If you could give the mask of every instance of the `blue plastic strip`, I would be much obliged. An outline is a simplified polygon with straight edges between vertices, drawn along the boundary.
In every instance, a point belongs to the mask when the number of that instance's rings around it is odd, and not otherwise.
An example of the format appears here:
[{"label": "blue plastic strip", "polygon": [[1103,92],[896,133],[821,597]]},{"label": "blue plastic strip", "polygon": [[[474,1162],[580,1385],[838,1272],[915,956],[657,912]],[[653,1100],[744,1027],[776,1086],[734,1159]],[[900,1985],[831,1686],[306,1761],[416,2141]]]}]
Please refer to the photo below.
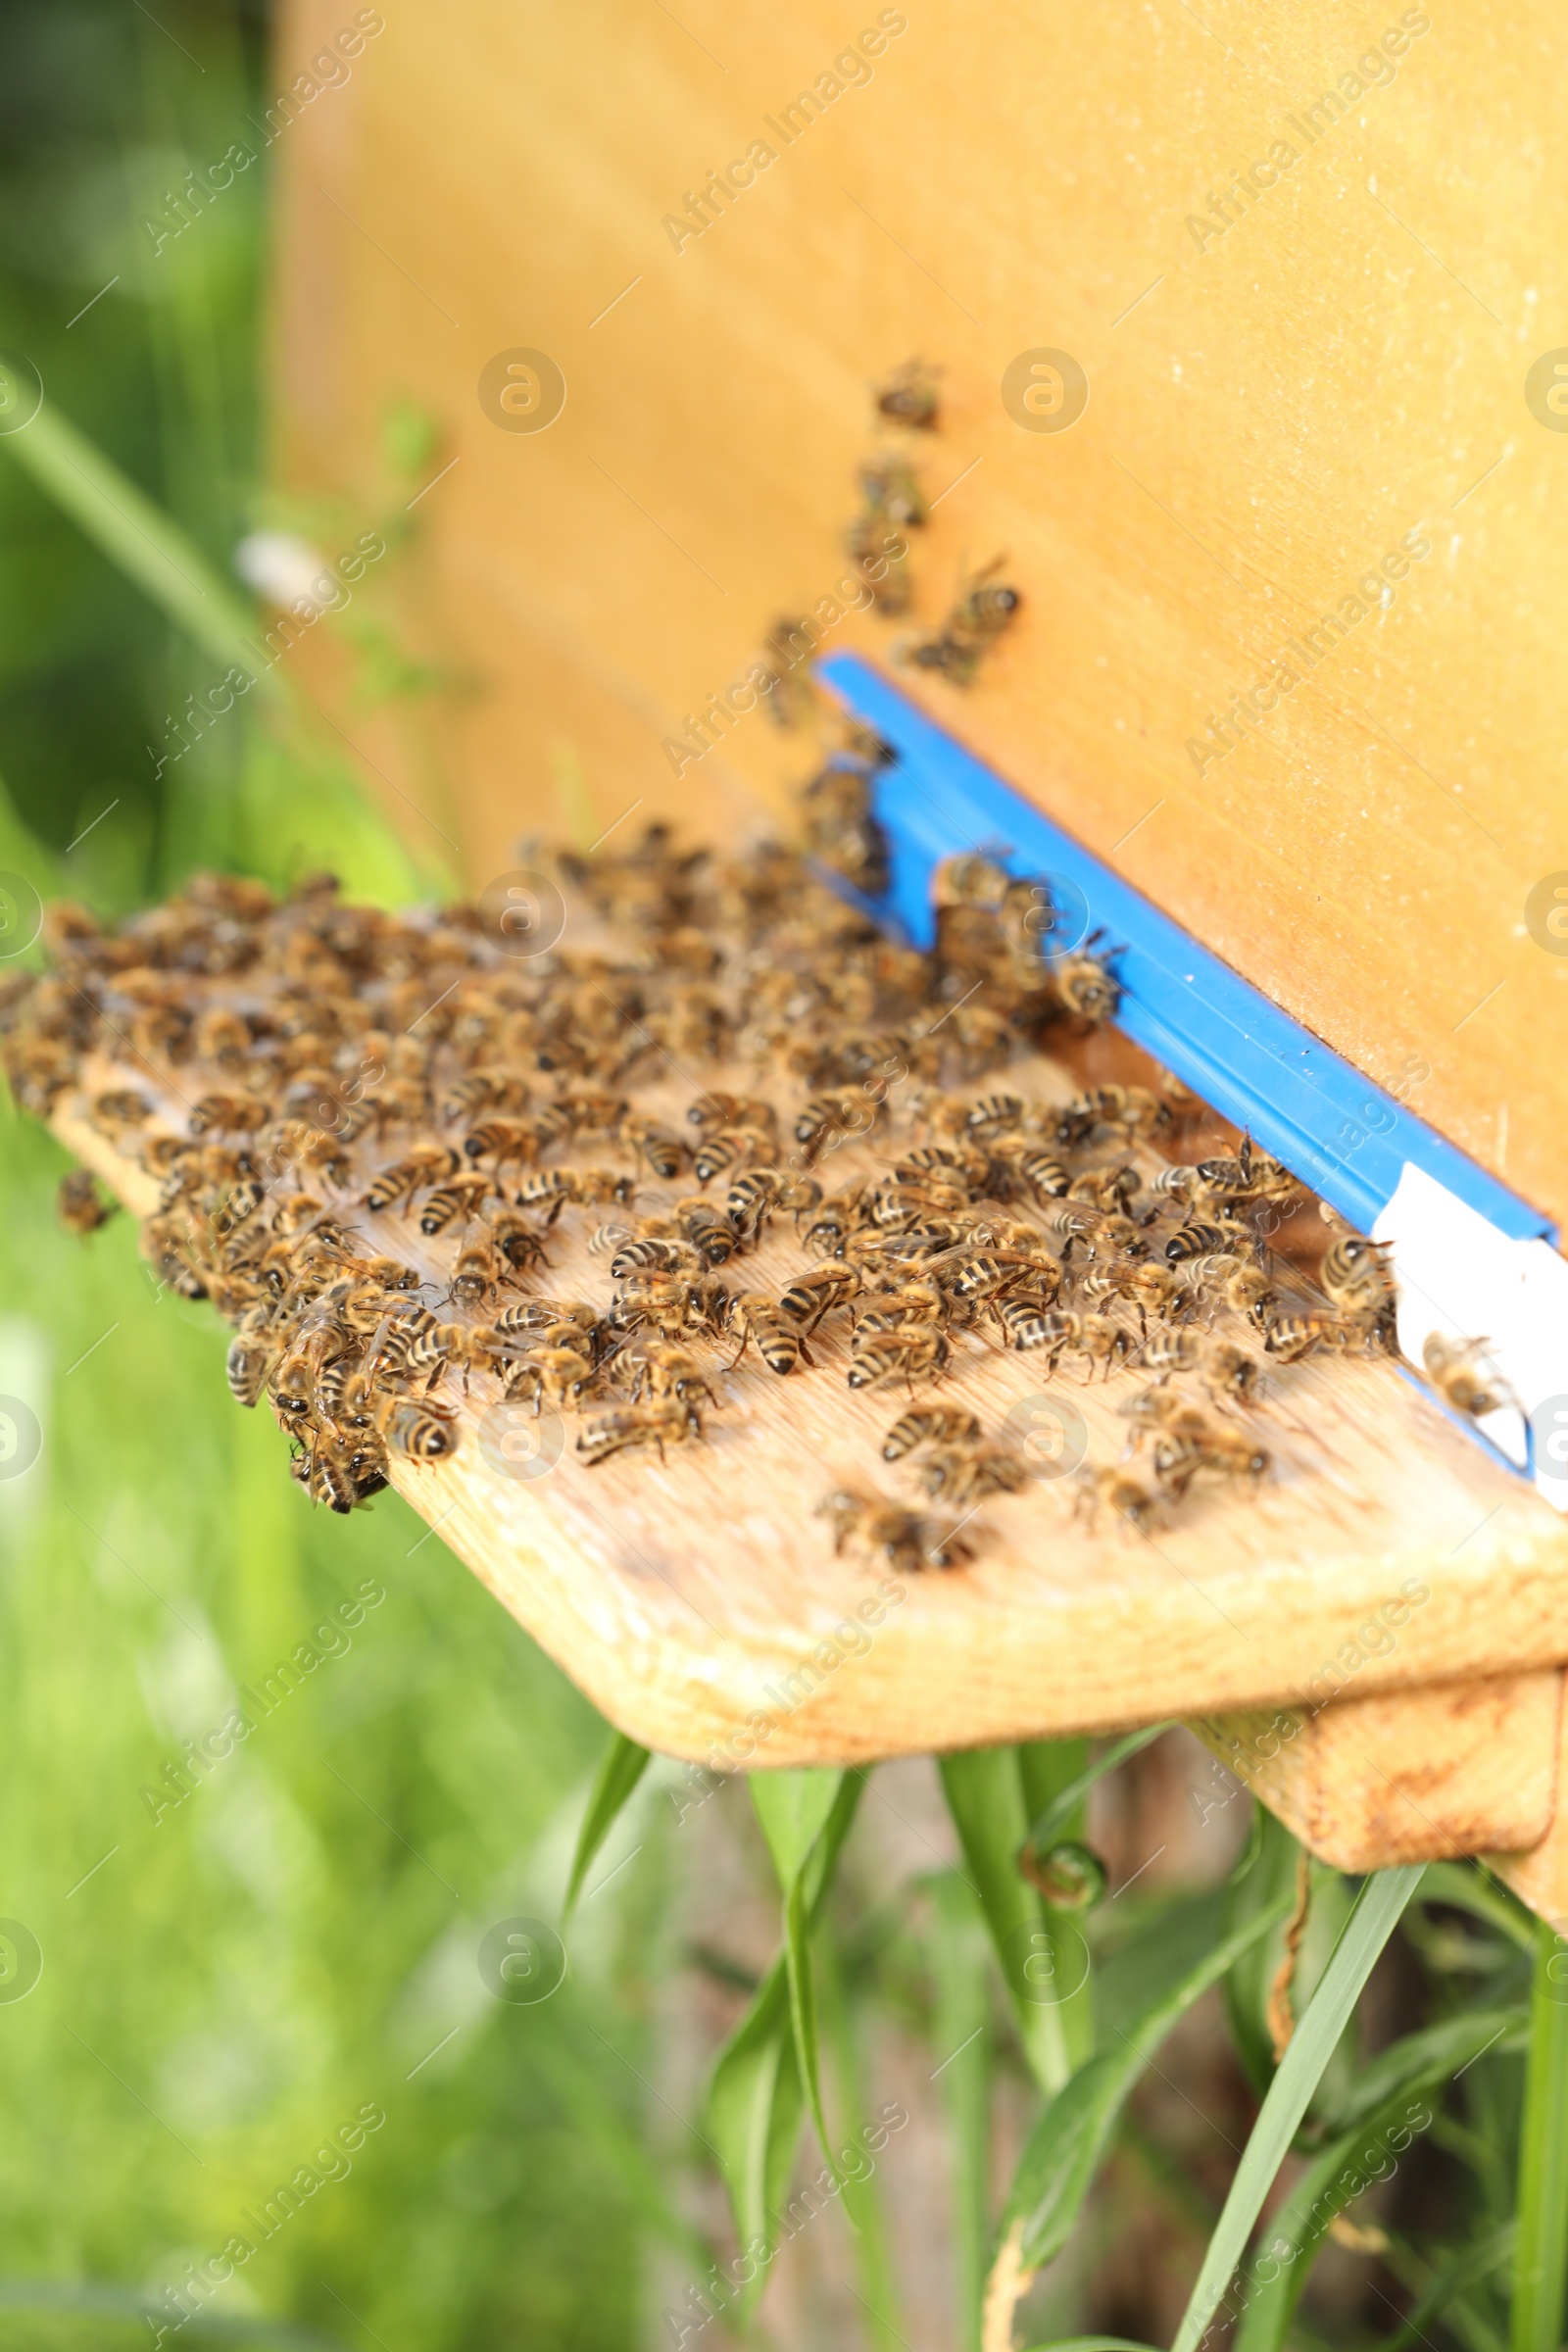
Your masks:
[{"label": "blue plastic strip", "polygon": [[1078,936],[1102,928],[1104,949],[1123,993],[1116,1024],[1165,1066],[1315,1190],[1359,1230],[1368,1231],[1393,1195],[1406,1161],[1417,1165],[1511,1238],[1557,1238],[1550,1222],[1248,983],[922,713],[892,683],[857,656],[840,653],[820,660],[816,674],[895,755],[873,779],[875,812],[889,841],[892,885],[872,911],[923,947],[934,938],[933,876],[938,862],[958,852],[983,851],[1016,875],[1052,880],[1057,905],[1077,897],[1088,912]]}]

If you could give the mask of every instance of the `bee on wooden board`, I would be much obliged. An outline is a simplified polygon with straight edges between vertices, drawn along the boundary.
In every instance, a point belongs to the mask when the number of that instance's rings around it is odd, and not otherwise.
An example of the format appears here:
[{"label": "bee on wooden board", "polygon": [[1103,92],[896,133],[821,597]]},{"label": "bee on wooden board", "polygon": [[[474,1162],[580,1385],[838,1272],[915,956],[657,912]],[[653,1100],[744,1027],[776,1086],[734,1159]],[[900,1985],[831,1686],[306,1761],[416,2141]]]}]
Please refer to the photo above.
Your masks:
[{"label": "bee on wooden board", "polygon": [[928,1568],[951,1569],[974,1557],[971,1547],[954,1528],[945,1530],[918,1513],[849,1488],[838,1488],[829,1493],[816,1507],[816,1515],[828,1520],[836,1555],[851,1547],[878,1560],[897,1573],[918,1573]]},{"label": "bee on wooden board", "polygon": [[938,370],[919,358],[912,358],[894,369],[873,394],[875,416],[888,422],[919,431],[935,431],[939,420]]},{"label": "bee on wooden board", "polygon": [[1473,1418],[1518,1403],[1510,1388],[1494,1369],[1487,1369],[1489,1339],[1450,1339],[1434,1330],[1423,1343],[1423,1366],[1442,1399],[1455,1411]]},{"label": "bee on wooden board", "polygon": [[998,558],[962,583],[953,608],[937,631],[903,648],[902,658],[911,664],[939,672],[954,684],[966,688],[974,682],[982,656],[1013,622],[1023,599],[1018,589],[995,577],[1005,559]]},{"label": "bee on wooden board", "polygon": [[670,1398],[662,1401],[617,1408],[589,1423],[577,1439],[576,1449],[591,1469],[625,1451],[638,1448],[655,1448],[663,1463],[666,1446],[683,1445],[703,1435],[702,1411],[693,1399]]}]

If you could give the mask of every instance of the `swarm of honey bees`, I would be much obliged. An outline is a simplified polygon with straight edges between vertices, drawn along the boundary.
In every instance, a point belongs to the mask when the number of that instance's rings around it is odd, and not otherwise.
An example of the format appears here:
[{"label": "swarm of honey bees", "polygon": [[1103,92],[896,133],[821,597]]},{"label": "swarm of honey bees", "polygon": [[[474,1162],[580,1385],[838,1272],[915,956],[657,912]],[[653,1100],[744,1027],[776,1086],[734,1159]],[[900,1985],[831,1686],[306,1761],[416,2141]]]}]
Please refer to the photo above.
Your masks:
[{"label": "swarm of honey bees", "polygon": [[[1382,1247],[1327,1223],[1314,1269],[1273,1245],[1311,1200],[1288,1170],[1243,1136],[1215,1149],[1206,1109],[1172,1077],[1062,1091],[1061,1068],[1117,1011],[1114,949],[1094,938],[1060,953],[1048,888],[976,854],[941,868],[936,943],[927,955],[893,941],[833,886],[840,873],[861,886],[886,858],[871,804],[876,751],[859,740],[831,755],[803,796],[809,852],[769,841],[736,857],[683,848],[658,824],[627,847],[555,861],[578,939],[521,958],[479,905],[395,914],[344,903],[330,876],[309,877],[281,900],[256,882],[210,874],[115,931],[70,903],[49,909],[50,973],[13,976],[0,992],[4,1065],[19,1102],[41,1117],[82,1121],[157,1194],[140,1245],[156,1282],[213,1304],[232,1328],[227,1379],[242,1406],[270,1400],[309,1496],[344,1513],[381,1490],[397,1460],[440,1461],[494,1403],[566,1418],[582,1468],[704,1445],[749,1358],[767,1380],[834,1380],[892,1408],[874,1476],[835,1487],[819,1503],[825,1541],[900,1569],[957,1568],[974,1556],[980,1507],[1033,1488],[1039,1467],[961,1400],[976,1351],[1027,1357],[1040,1382],[1126,1383],[1118,1457],[1085,1462],[1066,1486],[1076,1511],[1149,1533],[1206,1492],[1255,1493],[1272,1469],[1258,1412],[1266,1392],[1304,1359],[1393,1350],[1395,1291]],[[1427,1370],[1462,1411],[1496,1403],[1472,1343]],[[61,1186],[61,1217],[85,1237],[113,1208],[81,1169]],[[586,1269],[563,1289],[562,1255]]]}]

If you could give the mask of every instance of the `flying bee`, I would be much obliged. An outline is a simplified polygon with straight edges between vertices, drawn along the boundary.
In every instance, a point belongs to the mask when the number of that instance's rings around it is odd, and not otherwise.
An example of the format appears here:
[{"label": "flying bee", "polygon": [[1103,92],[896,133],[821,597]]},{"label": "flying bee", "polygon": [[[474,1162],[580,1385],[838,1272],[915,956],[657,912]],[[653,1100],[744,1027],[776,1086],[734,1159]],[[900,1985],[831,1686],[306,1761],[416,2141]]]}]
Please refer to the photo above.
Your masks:
[{"label": "flying bee", "polygon": [[761,1129],[746,1127],[719,1129],[707,1135],[694,1156],[693,1171],[699,1184],[705,1186],[718,1175],[745,1168],[761,1159],[773,1150],[773,1138]]},{"label": "flying bee", "polygon": [[517,1209],[490,1202],[483,1212],[501,1255],[514,1272],[550,1265],[542,1238]]},{"label": "flying bee", "polygon": [[504,1386],[509,1398],[532,1397],[536,1416],[545,1401],[564,1407],[577,1408],[588,1392],[600,1377],[588,1355],[573,1348],[539,1346],[511,1362],[504,1373]]},{"label": "flying bee", "polygon": [[965,1408],[949,1405],[929,1405],[912,1408],[890,1428],[881,1446],[884,1460],[895,1461],[925,1446],[972,1446],[980,1441],[981,1425],[977,1416]]},{"label": "flying bee", "polygon": [[799,1328],[804,1339],[814,1332],[826,1314],[836,1308],[849,1305],[862,1288],[858,1268],[840,1262],[829,1262],[796,1277],[783,1292],[778,1300],[778,1313]]},{"label": "flying bee", "polygon": [[1448,1339],[1434,1330],[1423,1344],[1423,1365],[1443,1400],[1456,1411],[1474,1418],[1518,1403],[1509,1386],[1493,1370],[1490,1374],[1481,1368],[1491,1343],[1486,1339]]},{"label": "flying bee", "polygon": [[942,1328],[923,1322],[906,1323],[885,1331],[867,1335],[862,1345],[858,1331],[853,1341],[848,1385],[855,1390],[878,1388],[903,1379],[911,1386],[917,1377],[940,1378],[948,1366],[950,1345]]},{"label": "flying bee", "polygon": [[778,1302],[766,1292],[732,1294],[725,1302],[724,1317],[729,1329],[741,1333],[741,1346],[727,1368],[733,1370],[754,1343],[767,1369],[780,1377],[787,1376],[814,1363],[804,1335],[783,1319]]},{"label": "flying bee", "polygon": [[973,1443],[931,1446],[920,1454],[913,1469],[922,1493],[929,1498],[948,1501],[957,1508],[972,1507],[992,1495],[1016,1493],[1027,1484],[1032,1474],[1025,1459],[1001,1446]]},{"label": "flying bee", "polygon": [[934,430],[938,424],[939,403],[936,370],[916,357],[897,368],[873,394],[875,414],[890,422],[917,430]]},{"label": "flying bee", "polygon": [[626,1204],[635,1197],[634,1179],[598,1168],[574,1169],[560,1167],[537,1172],[523,1181],[517,1196],[518,1207],[538,1207],[550,1202],[546,1226],[554,1225],[563,1206],[569,1202],[578,1205]]},{"label": "flying bee", "polygon": [[1393,1244],[1378,1244],[1355,1234],[1344,1234],[1331,1245],[1319,1267],[1319,1282],[1331,1304],[1341,1313],[1350,1315],[1385,1316],[1393,1309],[1396,1298],[1395,1283],[1386,1260]]},{"label": "flying bee", "polygon": [[636,1164],[647,1169],[652,1176],[666,1181],[678,1180],[686,1164],[686,1148],[680,1141],[651,1119],[641,1116],[625,1115],[619,1121],[615,1130],[616,1140],[632,1152]]},{"label": "flying bee", "polygon": [[693,1399],[670,1399],[613,1410],[589,1423],[578,1438],[576,1450],[583,1455],[589,1468],[597,1467],[619,1452],[646,1446],[655,1447],[663,1463],[666,1445],[681,1445],[704,1434],[701,1410]]},{"label": "flying bee", "polygon": [[842,1554],[847,1546],[883,1562],[897,1573],[918,1573],[929,1567],[943,1569],[958,1566],[974,1556],[956,1529],[942,1531],[919,1514],[846,1487],[831,1492],[816,1507],[814,1515],[827,1519],[832,1532],[834,1554]]},{"label": "flying bee", "polygon": [[422,1188],[436,1186],[458,1173],[461,1163],[458,1153],[448,1146],[431,1144],[418,1149],[377,1173],[365,1195],[366,1204],[372,1212],[381,1213],[401,1200],[405,1217],[409,1213],[415,1194]]},{"label": "flying bee", "polygon": [[456,1177],[429,1193],[420,1211],[419,1230],[425,1237],[434,1237],[442,1232],[459,1217],[470,1218],[478,1212],[482,1201],[491,1189],[492,1179],[483,1173]]},{"label": "flying bee", "polygon": [[93,1173],[87,1169],[73,1169],[62,1178],[56,1197],[57,1214],[61,1225],[69,1232],[83,1240],[109,1220],[120,1204],[102,1200]]}]

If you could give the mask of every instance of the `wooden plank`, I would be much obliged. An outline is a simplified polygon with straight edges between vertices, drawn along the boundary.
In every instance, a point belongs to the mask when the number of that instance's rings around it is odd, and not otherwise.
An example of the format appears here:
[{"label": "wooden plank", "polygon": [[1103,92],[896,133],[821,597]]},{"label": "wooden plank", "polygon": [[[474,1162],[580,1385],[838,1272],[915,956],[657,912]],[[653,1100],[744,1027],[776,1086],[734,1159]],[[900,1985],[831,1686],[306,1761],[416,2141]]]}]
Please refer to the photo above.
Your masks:
[{"label": "wooden plank", "polygon": [[[465,1406],[463,1448],[449,1464],[395,1463],[396,1486],[620,1729],[654,1747],[721,1765],[837,1763],[1396,1689],[1568,1658],[1568,1619],[1560,1599],[1568,1528],[1524,1483],[1496,1467],[1387,1360],[1278,1367],[1251,1425],[1265,1439],[1274,1470],[1253,1495],[1200,1493],[1148,1539],[1075,1511],[1070,1479],[987,1504],[967,1531],[975,1560],[955,1572],[894,1573],[834,1552],[813,1506],[840,1482],[908,1497],[878,1448],[905,1396],[848,1392],[843,1338],[822,1332],[817,1370],[782,1381],[749,1363],[714,1379],[722,1400],[702,1445],[589,1470],[574,1453],[575,1421],[541,1422],[545,1450],[498,1424],[487,1375]],[[970,1403],[991,1435],[1040,1414],[1082,1431],[1092,1461],[1113,1461],[1128,1437],[1116,1408],[1139,1376],[1087,1387],[960,1333],[959,1370],[939,1395]],[[605,1263],[586,1254],[586,1234],[602,1212],[567,1211],[551,1244],[550,1295],[604,1297]],[[355,1209],[366,1242],[413,1262],[441,1290],[451,1280],[452,1241],[422,1241],[415,1219]],[[56,1128],[140,1213],[152,1206],[151,1182],[65,1102]],[[1061,1101],[1087,1074],[1038,1058],[1009,1066],[1008,1087]],[[782,1219],[745,1275],[775,1291],[802,1260]],[[636,1088],[640,1105],[678,1127],[691,1088]],[[180,1132],[197,1074],[183,1064],[162,1112]],[[89,1088],[150,1078],[106,1062],[85,1074]],[[851,1180],[859,1162],[852,1147],[835,1156],[834,1179]],[[1131,1051],[1104,1038],[1084,1046],[1089,1075],[1097,1054]]]},{"label": "wooden plank", "polygon": [[[376,512],[378,420],[389,398],[412,394],[438,419],[445,476],[415,510],[427,557],[411,628],[480,683],[444,720],[472,878],[503,869],[517,832],[554,818],[552,745],[573,742],[606,825],[634,800],[701,814],[776,795],[809,749],[748,715],[676,783],[661,744],[745,667],[768,619],[832,592],[856,466],[870,445],[866,385],[914,351],[943,366],[944,424],[918,462],[938,510],[914,548],[917,615],[938,617],[963,565],[1004,553],[1026,603],[973,692],[923,682],[926,705],[1262,989],[1547,1211],[1568,1213],[1565,959],[1526,927],[1529,892],[1563,861],[1555,819],[1568,696],[1556,626],[1568,597],[1568,542],[1552,523],[1568,444],[1524,380],[1568,313],[1568,258],[1545,240],[1568,65],[1540,0],[1503,27],[1393,7],[1353,34],[1330,0],[1272,1],[1216,24],[1111,12],[1087,43],[1070,14],[1014,15],[983,32],[956,0],[926,0],[869,63],[853,61],[861,22],[814,0],[782,15],[699,0],[672,17],[610,0],[587,16],[483,0],[463,12],[401,11],[281,136],[280,450],[288,478]],[[561,418],[540,434],[498,430],[476,389],[493,355],[520,345],[549,351],[569,387]],[[1082,362],[1091,399],[1070,431],[1022,430],[998,388],[1016,356],[1049,345]],[[677,253],[662,218],[759,138],[776,158]],[[339,28],[333,0],[290,0],[278,44],[280,85]],[[839,83],[804,129],[770,130],[798,92]],[[829,638],[886,652],[888,624],[853,614]],[[1272,675],[1273,711],[1238,702]],[[1326,614],[1315,656],[1290,651]]]},{"label": "wooden plank", "polygon": [[1321,1859],[1352,1874],[1411,1862],[1539,1846],[1552,1827],[1558,1796],[1562,1673],[1546,1668],[1402,1691],[1348,1697],[1310,1713],[1297,1708],[1207,1717],[1191,1726],[1217,1756]]}]

